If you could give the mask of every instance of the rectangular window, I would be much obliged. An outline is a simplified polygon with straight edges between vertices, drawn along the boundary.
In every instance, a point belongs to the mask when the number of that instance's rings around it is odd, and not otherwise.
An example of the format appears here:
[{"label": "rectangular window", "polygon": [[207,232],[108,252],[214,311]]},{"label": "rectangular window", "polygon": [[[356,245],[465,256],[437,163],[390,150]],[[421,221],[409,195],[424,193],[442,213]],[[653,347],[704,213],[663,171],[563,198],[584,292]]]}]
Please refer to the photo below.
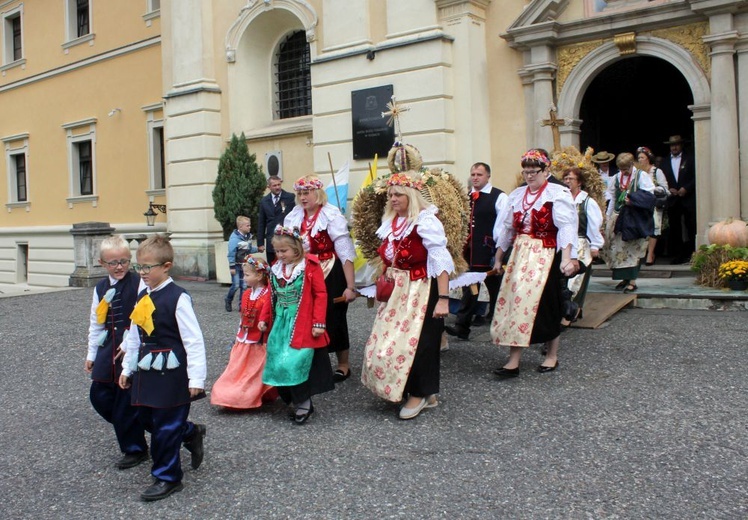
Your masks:
[{"label": "rectangular window", "polygon": [[15,65],[23,59],[23,41],[22,26],[23,4],[11,11],[2,14],[3,24],[1,28],[3,32],[3,50],[2,59],[3,65]]},{"label": "rectangular window", "polygon": [[15,175],[16,183],[15,181],[16,193],[16,202],[25,202],[28,200],[27,193],[26,162],[25,154],[17,154],[12,156],[15,167]]},{"label": "rectangular window", "polygon": [[81,37],[90,33],[90,23],[89,0],[77,0],[76,16],[77,24],[77,37]]},{"label": "rectangular window", "polygon": [[93,174],[92,151],[92,145],[91,141],[81,141],[74,144],[77,154],[79,185],[79,192],[80,196],[93,195]]},{"label": "rectangular window", "polygon": [[12,27],[13,43],[13,61],[19,60],[23,57],[22,54],[21,22],[21,17],[19,15],[11,20]]},{"label": "rectangular window", "polygon": [[98,205],[96,158],[96,118],[82,120],[66,123],[61,126],[66,130],[67,138],[69,194],[67,199],[68,207],[72,209],[75,204],[90,202],[94,208]]},{"label": "rectangular window", "polygon": [[160,0],[150,0],[150,12],[160,10]]},{"label": "rectangular window", "polygon": [[164,131],[163,126],[154,128],[154,166],[155,170],[154,181],[154,189],[165,189],[166,184],[165,181],[165,170],[164,147]]}]

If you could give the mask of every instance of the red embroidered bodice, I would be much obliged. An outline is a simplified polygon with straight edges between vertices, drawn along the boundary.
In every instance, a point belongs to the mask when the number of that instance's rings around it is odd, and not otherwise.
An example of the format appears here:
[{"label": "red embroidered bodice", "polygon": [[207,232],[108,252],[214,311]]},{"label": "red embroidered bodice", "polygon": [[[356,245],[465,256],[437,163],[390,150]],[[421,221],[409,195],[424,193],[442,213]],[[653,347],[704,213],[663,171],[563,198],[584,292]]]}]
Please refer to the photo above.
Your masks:
[{"label": "red embroidered bodice", "polygon": [[[428,252],[420,236],[417,232],[417,226],[414,227],[410,234],[404,237],[400,240],[395,240],[385,239],[378,249],[378,252],[386,267],[392,266],[398,269],[409,271],[411,280],[419,280],[427,277],[427,262]],[[386,257],[385,254],[387,247],[391,241],[396,256],[391,263]]]},{"label": "red embroidered bodice", "polygon": [[526,234],[534,238],[541,239],[545,248],[556,248],[558,228],[554,224],[553,220],[552,201],[546,201],[539,210],[531,209],[529,213],[530,223],[530,231],[525,233],[523,222],[525,215],[520,211],[514,211],[513,226],[517,234]]},{"label": "red embroidered bodice", "polygon": [[321,230],[313,237],[310,232],[307,236],[309,243],[310,250],[309,252],[318,256],[321,261],[328,260],[333,257],[335,251],[333,242],[326,230]]}]

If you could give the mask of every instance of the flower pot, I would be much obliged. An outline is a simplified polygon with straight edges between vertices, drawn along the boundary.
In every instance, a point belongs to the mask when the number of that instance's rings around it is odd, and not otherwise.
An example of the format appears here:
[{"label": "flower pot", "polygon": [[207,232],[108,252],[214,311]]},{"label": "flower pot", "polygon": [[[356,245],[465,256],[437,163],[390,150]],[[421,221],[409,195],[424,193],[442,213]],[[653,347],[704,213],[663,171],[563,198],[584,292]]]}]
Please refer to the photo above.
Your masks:
[{"label": "flower pot", "polygon": [[743,291],[748,289],[748,280],[727,280],[727,284],[730,289],[734,291]]}]

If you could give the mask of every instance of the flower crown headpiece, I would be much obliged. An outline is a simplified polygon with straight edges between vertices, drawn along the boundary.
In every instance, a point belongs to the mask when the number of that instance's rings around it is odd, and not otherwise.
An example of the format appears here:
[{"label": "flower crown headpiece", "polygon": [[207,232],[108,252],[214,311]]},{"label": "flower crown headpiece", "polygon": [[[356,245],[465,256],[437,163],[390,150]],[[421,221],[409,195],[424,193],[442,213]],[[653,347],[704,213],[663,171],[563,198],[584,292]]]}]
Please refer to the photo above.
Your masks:
[{"label": "flower crown headpiece", "polygon": [[301,240],[301,236],[298,227],[288,228],[278,224],[275,229],[274,232],[275,235],[279,235],[288,236],[293,238],[297,240]]},{"label": "flower crown headpiece", "polygon": [[294,183],[293,187],[295,191],[306,191],[323,189],[323,183],[319,179],[315,178],[313,179],[301,178]]},{"label": "flower crown headpiece", "polygon": [[248,256],[245,261],[245,263],[252,267],[255,270],[264,274],[266,274],[269,268],[268,264],[262,260],[251,256]]},{"label": "flower crown headpiece", "polygon": [[423,182],[419,180],[412,179],[409,175],[402,173],[394,173],[388,178],[387,183],[387,187],[394,186],[399,186],[412,188],[420,191],[423,187]]},{"label": "flower crown headpiece", "polygon": [[550,165],[550,160],[546,155],[539,151],[535,149],[531,149],[522,156],[521,162],[530,161],[536,162],[540,164],[544,169]]}]

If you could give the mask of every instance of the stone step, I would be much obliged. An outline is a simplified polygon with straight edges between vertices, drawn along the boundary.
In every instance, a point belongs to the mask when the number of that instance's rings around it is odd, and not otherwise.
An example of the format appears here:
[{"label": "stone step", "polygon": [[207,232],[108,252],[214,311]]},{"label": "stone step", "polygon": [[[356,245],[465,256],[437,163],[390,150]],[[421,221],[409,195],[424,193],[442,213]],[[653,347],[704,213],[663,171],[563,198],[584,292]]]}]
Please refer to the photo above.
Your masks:
[{"label": "stone step", "polygon": [[[651,266],[642,265],[639,274],[639,278],[666,278],[687,277],[694,278],[695,274],[691,269],[690,264],[669,265],[664,263]],[[610,278],[612,274],[611,270],[607,268],[604,264],[593,266],[593,272],[595,277]]]}]

